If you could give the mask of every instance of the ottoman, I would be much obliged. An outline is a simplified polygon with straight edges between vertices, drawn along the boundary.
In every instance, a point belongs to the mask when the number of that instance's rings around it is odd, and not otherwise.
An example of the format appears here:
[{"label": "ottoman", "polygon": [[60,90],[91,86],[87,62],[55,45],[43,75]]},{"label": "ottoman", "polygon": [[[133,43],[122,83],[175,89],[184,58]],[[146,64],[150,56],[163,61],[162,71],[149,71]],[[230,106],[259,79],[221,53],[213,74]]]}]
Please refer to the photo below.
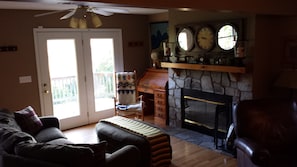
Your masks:
[{"label": "ottoman", "polygon": [[99,141],[107,141],[107,151],[112,152],[126,145],[135,145],[140,150],[141,154],[141,166],[150,167],[168,166],[171,164],[172,154],[172,149],[170,143],[170,136],[164,132],[160,129],[144,122],[134,120],[119,116],[115,116],[110,118],[101,120],[96,124],[96,131]]}]

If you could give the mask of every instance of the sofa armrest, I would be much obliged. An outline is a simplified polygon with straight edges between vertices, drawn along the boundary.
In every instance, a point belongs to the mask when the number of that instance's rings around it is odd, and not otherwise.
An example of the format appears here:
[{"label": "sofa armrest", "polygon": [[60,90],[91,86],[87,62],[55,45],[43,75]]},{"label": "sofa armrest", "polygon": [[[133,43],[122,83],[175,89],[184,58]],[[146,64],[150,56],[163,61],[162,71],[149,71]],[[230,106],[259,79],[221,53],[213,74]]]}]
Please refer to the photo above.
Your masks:
[{"label": "sofa armrest", "polygon": [[132,167],[137,167],[141,166],[140,161],[141,160],[140,153],[139,149],[135,146],[131,145],[127,145],[116,151],[111,154],[107,153],[106,156],[106,166],[109,167],[127,166]]},{"label": "sofa armrest", "polygon": [[249,139],[245,138],[236,138],[234,143],[236,148],[241,150],[241,151],[245,153],[246,156],[250,158],[253,163],[259,165],[265,165],[268,161],[269,158],[270,160],[270,154],[269,150],[268,150],[261,145],[258,144]]},{"label": "sofa armrest", "polygon": [[43,128],[55,127],[59,129],[60,129],[60,123],[58,118],[53,116],[41,116],[43,117],[39,117],[41,121],[43,124]]}]

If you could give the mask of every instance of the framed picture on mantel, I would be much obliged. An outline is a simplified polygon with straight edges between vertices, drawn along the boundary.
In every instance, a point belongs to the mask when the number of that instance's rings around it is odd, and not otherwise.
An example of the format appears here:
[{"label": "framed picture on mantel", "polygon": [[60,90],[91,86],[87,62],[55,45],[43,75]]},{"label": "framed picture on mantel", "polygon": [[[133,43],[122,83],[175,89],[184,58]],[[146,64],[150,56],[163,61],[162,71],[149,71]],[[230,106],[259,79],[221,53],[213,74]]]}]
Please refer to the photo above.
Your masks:
[{"label": "framed picture on mantel", "polygon": [[293,37],[295,38],[289,38],[285,40],[284,45],[284,53],[283,64],[283,68],[288,69],[297,69],[297,37]]}]

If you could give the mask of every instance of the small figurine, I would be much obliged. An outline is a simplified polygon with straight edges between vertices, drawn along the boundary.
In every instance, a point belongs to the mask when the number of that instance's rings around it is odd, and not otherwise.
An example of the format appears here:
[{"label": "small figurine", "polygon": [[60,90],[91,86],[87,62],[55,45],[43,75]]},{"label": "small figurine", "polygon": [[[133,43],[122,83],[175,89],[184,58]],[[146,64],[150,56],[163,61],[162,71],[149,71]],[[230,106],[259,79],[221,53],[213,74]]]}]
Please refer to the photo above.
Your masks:
[{"label": "small figurine", "polygon": [[159,67],[160,69],[160,65],[159,54],[157,51],[152,51],[151,53],[151,57],[153,65],[153,67],[158,69]]}]

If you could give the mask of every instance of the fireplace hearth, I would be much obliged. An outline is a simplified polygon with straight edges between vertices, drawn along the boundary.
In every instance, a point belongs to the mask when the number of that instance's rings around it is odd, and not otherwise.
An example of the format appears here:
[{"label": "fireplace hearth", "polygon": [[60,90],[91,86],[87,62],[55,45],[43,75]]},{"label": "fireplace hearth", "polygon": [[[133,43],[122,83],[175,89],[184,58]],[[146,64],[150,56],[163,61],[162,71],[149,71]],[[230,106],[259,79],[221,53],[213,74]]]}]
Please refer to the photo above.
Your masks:
[{"label": "fireplace hearth", "polygon": [[182,128],[190,129],[214,137],[214,141],[217,148],[218,139],[225,139],[230,125],[232,122],[232,96],[216,94],[214,93],[204,92],[199,90],[187,89],[181,89],[181,110]]}]

